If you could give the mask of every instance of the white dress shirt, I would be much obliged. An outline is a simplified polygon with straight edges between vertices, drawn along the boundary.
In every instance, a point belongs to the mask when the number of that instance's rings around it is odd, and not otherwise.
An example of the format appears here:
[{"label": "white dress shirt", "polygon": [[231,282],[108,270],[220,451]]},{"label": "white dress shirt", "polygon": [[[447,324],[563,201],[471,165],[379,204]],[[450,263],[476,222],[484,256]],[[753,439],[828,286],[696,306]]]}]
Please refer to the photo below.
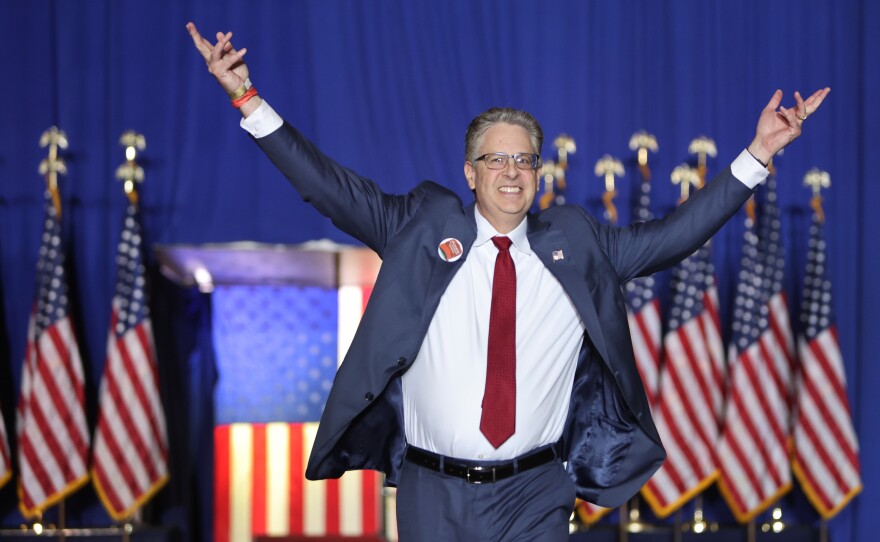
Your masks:
[{"label": "white dress shirt", "polygon": [[480,431],[481,405],[485,387],[490,307],[495,260],[498,250],[490,239],[499,234],[475,208],[477,236],[466,259],[444,293],[413,365],[403,376],[404,423],[407,443],[450,457],[487,460],[509,459],[526,453],[541,445],[556,442],[561,436],[568,409],[577,359],[585,329],[573,305],[559,283],[531,250],[526,234],[527,220],[507,235],[512,241],[510,252],[516,268],[517,285],[516,314],[516,432],[496,450]]}]

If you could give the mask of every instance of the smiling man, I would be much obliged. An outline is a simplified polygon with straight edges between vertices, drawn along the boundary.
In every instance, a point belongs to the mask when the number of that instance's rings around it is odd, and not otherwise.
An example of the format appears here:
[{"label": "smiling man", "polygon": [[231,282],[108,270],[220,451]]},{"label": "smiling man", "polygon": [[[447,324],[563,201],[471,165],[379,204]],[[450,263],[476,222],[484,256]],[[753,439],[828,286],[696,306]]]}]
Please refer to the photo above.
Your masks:
[{"label": "smiling man", "polygon": [[675,264],[701,246],[745,202],[768,173],[766,166],[772,156],[800,135],[804,120],[818,108],[830,89],[819,90],[804,101],[797,92],[793,108],[780,107],[782,92],[777,90],[760,115],[754,140],[727,169],[665,219],[616,228],[604,225],[575,206],[560,206],[538,213],[529,212],[536,194],[543,136],[539,124],[528,112],[494,108],[476,117],[467,129],[464,174],[476,200],[466,205],[452,192],[432,182],[423,182],[404,195],[387,195],[373,182],[330,160],[258,96],[242,58],[246,50],[231,47],[231,33],[216,35],[217,43],[208,42],[190,22],[186,27],[209,69],[243,115],[242,125],[306,201],[380,255],[383,264],[364,316],[331,390],[305,474],[312,479],[338,477],[346,470],[373,469],[385,472],[387,484],[398,485],[398,530],[402,541],[564,541],[575,496],[610,508],[624,503],[651,477],[665,456],[635,364],[620,284]]},{"label": "smiling man", "polygon": [[500,233],[507,233],[521,223],[530,209],[537,191],[539,181],[537,171],[540,164],[539,154],[543,138],[540,126],[532,116],[525,112],[508,109],[494,108],[475,118],[467,129],[464,172],[470,188],[475,192],[478,212]]}]

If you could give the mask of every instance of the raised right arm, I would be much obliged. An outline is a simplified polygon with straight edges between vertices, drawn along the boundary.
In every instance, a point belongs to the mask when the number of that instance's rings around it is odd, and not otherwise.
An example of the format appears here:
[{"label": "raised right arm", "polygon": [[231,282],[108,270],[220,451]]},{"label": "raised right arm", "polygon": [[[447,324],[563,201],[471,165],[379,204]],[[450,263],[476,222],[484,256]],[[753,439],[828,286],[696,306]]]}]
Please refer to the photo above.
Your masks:
[{"label": "raised right arm", "polygon": [[[420,202],[422,191],[416,190],[404,196],[394,196],[383,193],[375,183],[338,164],[324,154],[292,126],[283,120],[256,94],[237,107],[246,120],[241,124],[250,132],[254,139],[305,200],[334,222],[340,229],[361,241],[381,255],[387,242],[406,222]],[[196,48],[205,61],[209,71],[232,100],[241,95],[242,91],[250,86],[249,71],[243,57],[248,51],[244,48],[237,50],[231,44],[232,33],[217,33],[215,45],[203,37],[190,21],[186,26]]]}]

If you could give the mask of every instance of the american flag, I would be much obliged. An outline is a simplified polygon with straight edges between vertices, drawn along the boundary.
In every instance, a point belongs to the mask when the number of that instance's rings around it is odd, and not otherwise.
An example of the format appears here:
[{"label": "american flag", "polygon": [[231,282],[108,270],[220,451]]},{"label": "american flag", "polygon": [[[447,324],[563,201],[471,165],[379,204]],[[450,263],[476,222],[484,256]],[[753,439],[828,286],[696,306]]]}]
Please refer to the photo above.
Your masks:
[{"label": "american flag", "polygon": [[371,471],[351,471],[337,479],[311,481],[304,478],[305,466],[318,426],[316,422],[298,423],[273,422],[269,423],[239,423],[217,426],[215,432],[215,541],[220,542],[247,541],[258,535],[354,536],[375,535],[380,531],[381,493],[379,472]]},{"label": "american flag", "polygon": [[5,424],[1,412],[0,415],[0,488],[2,488],[11,477],[11,456]]},{"label": "american flag", "polygon": [[798,339],[798,348],[801,365],[794,436],[794,472],[810,501],[825,519],[832,517],[861,491],[859,447],[852,421],[847,397],[845,373],[832,311],[831,284],[826,271],[825,243],[821,224],[815,216],[810,228],[810,240],[800,320],[801,330]]},{"label": "american flag", "polygon": [[92,473],[94,485],[105,507],[113,518],[120,521],[130,516],[159,490],[168,479],[168,447],[165,417],[159,394],[157,370],[151,325],[147,303],[141,232],[136,204],[129,203],[117,255],[117,282],[112,304],[104,373],[99,392],[99,412],[92,459]]},{"label": "american flag", "polygon": [[672,280],[673,297],[664,344],[665,359],[661,370],[658,399],[653,412],[657,427],[667,453],[667,460],[643,488],[642,493],[657,516],[666,517],[711,484],[718,476],[715,451],[718,435],[718,420],[723,398],[723,354],[718,323],[717,296],[709,242],[673,269]]},{"label": "american flag", "polygon": [[613,509],[602,507],[589,502],[577,499],[575,505],[575,511],[578,517],[584,524],[591,525],[599,521],[603,517],[612,511]]},{"label": "american flag", "polygon": [[[629,281],[625,286],[627,301],[627,313],[635,358],[650,405],[654,406],[658,389],[660,362],[661,338],[662,334],[659,302],[655,295],[655,280],[653,276],[647,276]],[[650,182],[644,179],[641,183],[640,195],[634,213],[637,221],[647,221],[653,218],[649,209],[650,199]]]},{"label": "american flag", "polygon": [[37,266],[37,294],[29,321],[27,340],[20,395],[17,407],[17,432],[20,475],[19,484],[20,508],[25,517],[33,517],[85,484],[88,479],[87,464],[89,444],[89,435],[84,410],[85,406],[83,369],[69,313],[69,305],[58,217],[48,190],[45,195],[45,220]]},{"label": "american flag", "polygon": [[785,256],[782,241],[780,211],[778,207],[775,170],[771,169],[771,173],[766,182],[766,187],[762,192],[765,196],[759,217],[758,258],[763,271],[764,284],[769,288],[768,315],[768,323],[772,331],[765,341],[771,355],[778,379],[776,385],[784,396],[789,408],[789,417],[788,426],[791,427],[794,395],[796,364],[795,344],[792,325],[788,307],[788,297],[783,286]]},{"label": "american flag", "polygon": [[[742,259],[738,280],[732,326],[733,335],[728,358],[731,363],[727,405],[718,455],[721,470],[720,489],[737,520],[745,524],[772,504],[791,487],[787,442],[789,437],[790,415],[789,391],[791,386],[791,365],[788,338],[791,334],[782,327],[788,325],[787,309],[781,292],[782,264],[778,213],[762,214],[761,240],[756,234],[753,219],[747,216]],[[775,208],[775,200],[769,203]]]},{"label": "american flag", "polygon": [[[632,279],[623,286],[627,302],[627,314],[635,359],[650,405],[654,407],[658,390],[661,342],[662,333],[659,301],[655,295],[655,280],[653,276]],[[651,184],[648,177],[643,176],[640,186],[640,191],[634,211],[635,220],[642,222],[651,220],[652,215],[649,209]],[[587,524],[593,524],[612,510],[579,500],[576,505],[576,510],[581,521]]]},{"label": "american flag", "polygon": [[217,287],[213,299],[215,343],[221,375],[216,397],[218,424],[215,428],[214,540],[221,542],[249,541],[258,536],[366,536],[379,534],[382,527],[381,475],[374,471],[350,471],[338,479],[312,481],[304,479],[305,468],[323,406],[338,365],[347,350],[371,289],[346,285],[337,290],[297,287],[241,287]]}]

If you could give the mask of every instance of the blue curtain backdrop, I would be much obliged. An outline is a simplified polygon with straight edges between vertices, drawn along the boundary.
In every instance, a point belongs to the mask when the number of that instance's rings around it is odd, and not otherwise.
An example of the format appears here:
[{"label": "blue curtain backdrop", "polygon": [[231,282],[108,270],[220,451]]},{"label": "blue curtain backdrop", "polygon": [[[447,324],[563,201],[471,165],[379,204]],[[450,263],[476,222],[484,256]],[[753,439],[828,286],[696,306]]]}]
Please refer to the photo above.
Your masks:
[{"label": "blue curtain backdrop", "polygon": [[[570,159],[567,199],[598,214],[603,183],[591,172],[596,159],[608,152],[633,165],[628,136],[642,128],[657,135],[661,151],[650,158],[655,173],[652,210],[659,215],[674,208],[678,190],[667,181],[672,168],[689,159],[687,143],[703,133],[715,139],[720,155],[709,163],[710,174],[726,166],[751,139],[757,116],[776,88],[784,89],[788,105],[796,88],[806,94],[827,84],[833,91],[821,110],[807,122],[804,136],[777,161],[789,290],[793,308],[800,299],[810,209],[802,175],[813,166],[829,171],[833,185],[824,195],[834,300],[854,417],[860,440],[865,491],[831,523],[832,541],[872,540],[880,529],[880,442],[874,413],[880,410],[880,336],[876,331],[880,288],[872,276],[880,264],[880,214],[871,211],[880,201],[872,163],[880,133],[880,36],[880,3],[869,0],[683,1],[369,1],[126,0],[122,1],[0,0],[4,85],[0,127],[0,405],[11,433],[41,228],[43,181],[35,169],[45,153],[37,141],[50,124],[65,129],[71,145],[64,155],[70,172],[60,180],[64,234],[76,326],[86,370],[90,421],[94,424],[115,270],[114,256],[126,203],[114,169],[125,160],[117,138],[127,128],[144,133],[148,146],[140,161],[147,173],[140,195],[147,243],[211,243],[244,240],[293,244],[317,238],[350,241],[302,201],[238,127],[238,116],[208,73],[183,26],[192,19],[206,35],[233,29],[235,46],[247,48],[252,81],[277,110],[338,161],[374,179],[390,192],[404,192],[422,179],[433,179],[470,198],[462,172],[465,127],[472,117],[494,104],[528,109],[544,124],[546,158],[556,153],[548,143],[562,131],[574,136],[578,150]],[[209,332],[210,301],[195,292],[185,292],[163,279],[152,261],[153,311],[171,439],[173,479],[152,506],[152,518],[183,528],[191,539],[210,540],[211,387],[215,377]],[[739,215],[715,239],[724,316],[739,260],[742,227]],[[99,523],[108,521],[87,488],[68,506],[69,523]],[[0,522],[18,524],[13,483],[0,490]],[[631,170],[620,186],[621,221],[628,222],[635,177]]]}]

